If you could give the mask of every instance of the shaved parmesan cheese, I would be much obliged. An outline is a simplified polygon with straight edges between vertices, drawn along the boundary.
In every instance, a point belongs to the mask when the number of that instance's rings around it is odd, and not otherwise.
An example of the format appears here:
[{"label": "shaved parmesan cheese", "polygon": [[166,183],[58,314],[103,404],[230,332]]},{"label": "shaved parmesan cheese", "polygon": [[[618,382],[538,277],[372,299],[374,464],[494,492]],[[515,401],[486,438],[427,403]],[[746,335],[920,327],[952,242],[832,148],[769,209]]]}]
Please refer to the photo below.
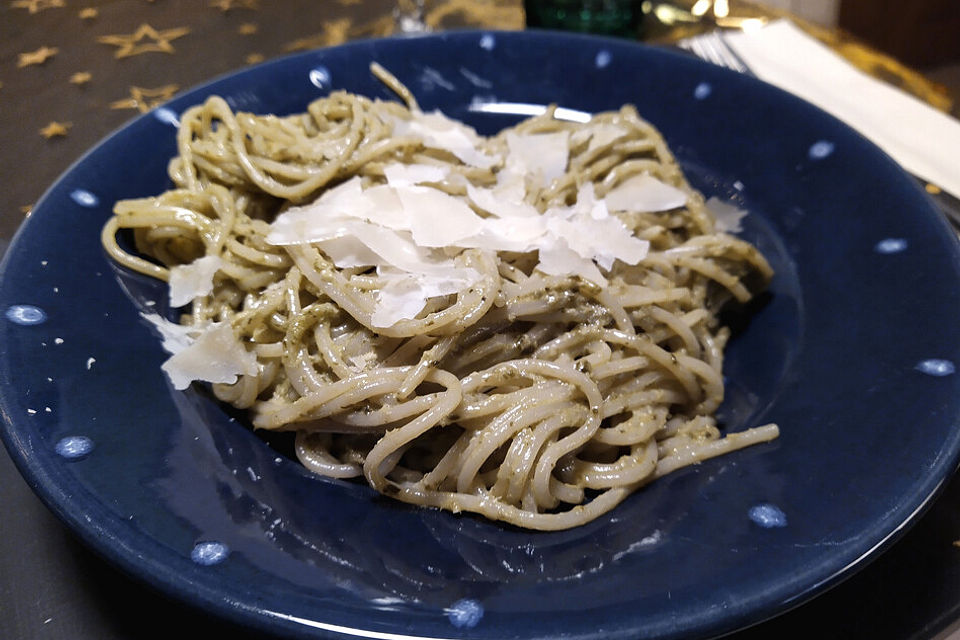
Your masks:
[{"label": "shaved parmesan cheese", "polygon": [[339,268],[375,266],[381,274],[392,271],[395,275],[379,294],[379,300],[372,319],[374,326],[388,327],[405,318],[414,318],[424,307],[430,298],[457,292],[471,286],[480,279],[480,274],[472,269],[457,267],[452,257],[444,255],[439,249],[460,245],[462,240],[482,232],[485,221],[476,214],[465,201],[434,188],[404,184],[405,181],[433,178],[438,174],[415,170],[412,174],[394,175],[394,184],[403,186],[379,185],[357,191],[356,185],[344,184],[337,195],[321,197],[313,203],[286,211],[274,220],[267,238],[273,244],[296,244],[315,243]]},{"label": "shaved parmesan cheese", "polygon": [[389,265],[406,271],[426,273],[431,271],[434,267],[442,267],[429,251],[417,245],[408,233],[395,231],[373,224],[360,221],[349,221],[345,223],[350,236],[358,240],[380,258],[368,266]]},{"label": "shaved parmesan cheese", "polygon": [[723,201],[716,197],[712,197],[706,201],[706,208],[713,213],[715,220],[715,231],[722,233],[734,233],[742,231],[741,221],[747,215],[747,211],[738,208],[732,204]]},{"label": "shaved parmesan cheese", "polygon": [[178,324],[165,319],[155,313],[148,314],[140,313],[141,317],[148,322],[160,333],[163,349],[170,354],[175,354],[189,347],[203,330],[197,328]]},{"label": "shaved parmesan cheese", "polygon": [[495,216],[503,218],[513,218],[520,217],[533,218],[538,217],[539,213],[535,207],[524,202],[523,198],[525,191],[521,180],[517,194],[516,183],[493,189],[478,188],[468,182],[466,188],[468,197],[477,207]]},{"label": "shaved parmesan cheese", "polygon": [[484,220],[484,227],[481,233],[463,242],[471,247],[494,251],[503,251],[526,252],[536,249],[541,243],[547,232],[546,219],[539,216],[534,218],[521,216],[493,218]]},{"label": "shaved parmesan cheese", "polygon": [[419,277],[401,273],[380,273],[381,277],[386,280],[386,284],[379,293],[378,303],[370,322],[376,327],[389,327],[401,320],[415,318],[423,309],[430,298],[457,293],[467,288],[479,279],[480,274],[471,269],[459,269],[451,272],[450,277],[439,277],[435,276]]},{"label": "shaved parmesan cheese", "polygon": [[210,294],[213,290],[214,284],[213,280],[216,273],[223,265],[222,259],[217,256],[204,256],[187,265],[172,266],[169,271],[169,299],[172,307],[179,307],[191,302],[194,298]]},{"label": "shaved parmesan cheese", "polygon": [[608,145],[627,134],[627,130],[614,124],[606,123],[601,123],[592,125],[590,128],[578,130],[571,138],[571,144],[578,145],[589,139],[588,153],[598,148]]},{"label": "shaved parmesan cheese", "polygon": [[361,178],[356,177],[323,193],[316,201],[304,206],[292,207],[278,215],[272,224],[267,236],[267,242],[276,245],[290,245],[317,242],[344,235],[345,231],[338,233],[330,228],[335,227],[335,221],[343,218],[346,212],[353,212],[361,218],[369,203],[364,199]]},{"label": "shaved parmesan cheese", "polygon": [[497,197],[510,202],[517,203],[525,202],[527,194],[527,188],[526,181],[523,174],[515,171],[510,165],[515,165],[515,162],[510,161],[508,156],[507,165],[502,170],[497,173],[497,184],[494,188],[494,192]]},{"label": "shaved parmesan cheese", "polygon": [[228,323],[214,323],[202,328],[180,325],[165,319],[157,314],[141,314],[161,335],[163,349],[173,355],[161,366],[177,390],[186,389],[193,380],[200,381],[230,383],[236,382],[240,374],[255,375],[258,370],[256,355],[252,352],[248,352],[236,337]]},{"label": "shaved parmesan cheese", "polygon": [[402,320],[415,318],[424,307],[429,296],[424,291],[420,281],[411,277],[396,281],[393,285],[387,285],[379,292],[378,304],[371,318],[371,324],[376,327],[388,328]]},{"label": "shaved parmesan cheese", "polygon": [[267,237],[268,242],[279,245],[320,242],[347,235],[355,235],[365,241],[357,232],[357,224],[361,219],[383,229],[412,232],[414,240],[419,247],[444,247],[454,245],[460,240],[478,233],[484,222],[463,199],[455,197],[437,189],[421,186],[394,187],[386,185],[379,185],[351,194],[349,201],[342,198],[321,198],[307,206],[291,208],[276,218]]},{"label": "shaved parmesan cheese", "polygon": [[601,220],[609,217],[609,211],[605,200],[597,200],[593,183],[588,182],[581,186],[579,190],[575,210],[586,214],[595,220]]},{"label": "shaved parmesan cheese", "polygon": [[[387,183],[364,188],[358,178],[339,185],[308,205],[290,208],[275,219],[267,238],[273,245],[313,243],[339,267],[374,267],[385,282],[379,291],[371,323],[376,327],[387,327],[420,314],[431,299],[456,293],[476,284],[482,276],[474,270],[458,267],[453,259],[466,248],[495,252],[538,252],[541,274],[575,276],[602,285],[617,260],[633,266],[646,257],[650,243],[637,237],[611,210],[659,210],[683,205],[687,194],[648,176],[635,176],[614,188],[606,198],[597,198],[592,182],[580,186],[575,204],[555,206],[542,213],[527,201],[528,187],[536,190],[565,174],[568,162],[569,132],[521,135],[511,131],[505,136],[509,153],[493,187],[478,187],[458,173],[430,165],[390,164],[383,168]],[[436,113],[415,115],[409,120],[393,118],[394,134],[420,137],[426,146],[446,149],[467,162],[481,140],[472,129]],[[592,132],[591,144],[608,144],[626,132],[612,125]],[[466,199],[428,185],[440,181],[463,185]]]},{"label": "shaved parmesan cheese", "polygon": [[331,259],[336,266],[342,268],[365,267],[374,266],[381,262],[381,258],[366,245],[357,238],[352,236],[343,236],[320,242],[316,244],[324,254]]},{"label": "shaved parmesan cheese", "polygon": [[604,220],[595,220],[580,218],[570,220],[554,219],[548,221],[547,228],[558,238],[563,239],[568,247],[582,258],[593,259],[602,267],[607,270],[611,269],[615,258],[633,266],[646,257],[649,247],[649,242],[636,238],[625,225],[616,218],[611,217]]},{"label": "shaved parmesan cheese", "polygon": [[540,248],[537,269],[545,274],[563,276],[574,275],[604,287],[608,282],[596,266],[591,260],[584,258],[567,246],[563,240],[557,240]]},{"label": "shaved parmesan cheese", "polygon": [[401,231],[410,231],[410,221],[407,217],[399,196],[400,188],[396,188],[386,185],[380,185],[365,189],[352,209],[344,209],[342,215],[363,219],[390,229]]},{"label": "shaved parmesan cheese", "polygon": [[166,372],[174,387],[179,390],[186,389],[192,381],[202,381],[214,383],[235,383],[241,374],[255,375],[258,370],[256,355],[252,352],[247,351],[237,339],[229,323],[214,323],[207,326],[199,336],[188,346],[178,351],[162,365],[162,369]]},{"label": "shaved parmesan cheese", "polygon": [[350,207],[351,203],[363,192],[362,180],[358,175],[326,191],[318,198],[317,202],[322,203],[326,203],[332,206]]},{"label": "shaved parmesan cheese", "polygon": [[483,220],[462,200],[439,190],[426,187],[408,187],[396,190],[415,242],[422,247],[440,247],[455,246],[461,240],[477,234],[483,228]]},{"label": "shaved parmesan cheese", "polygon": [[650,212],[664,211],[684,206],[687,201],[687,193],[677,188],[666,184],[649,175],[640,174],[630,178],[619,184],[608,192],[604,199],[610,211]]},{"label": "shaved parmesan cheese", "polygon": [[393,187],[411,186],[427,182],[442,182],[449,174],[449,169],[445,167],[421,164],[410,164],[394,163],[384,167],[384,173],[388,184]]},{"label": "shaved parmesan cheese", "polygon": [[511,132],[507,132],[506,139],[509,150],[508,166],[511,171],[528,174],[538,186],[546,186],[566,172],[569,152],[569,132],[564,131],[554,133],[522,135]]},{"label": "shaved parmesan cheese", "polygon": [[488,168],[499,162],[499,158],[485,154],[477,149],[482,141],[474,129],[460,122],[448,118],[438,110],[430,113],[416,113],[408,120],[397,117],[392,117],[393,132],[394,136],[412,136],[420,138],[425,146],[448,151],[466,164],[481,168]]}]

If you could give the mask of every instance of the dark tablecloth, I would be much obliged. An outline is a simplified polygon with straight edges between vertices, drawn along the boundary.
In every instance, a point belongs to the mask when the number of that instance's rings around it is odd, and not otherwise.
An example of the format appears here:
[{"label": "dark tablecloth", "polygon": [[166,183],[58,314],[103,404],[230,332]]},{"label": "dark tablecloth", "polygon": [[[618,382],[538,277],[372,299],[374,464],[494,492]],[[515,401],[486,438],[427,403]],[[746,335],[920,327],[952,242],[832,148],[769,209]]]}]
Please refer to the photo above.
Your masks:
[{"label": "dark tablecloth", "polygon": [[[393,0],[102,0],[4,0],[0,13],[0,249],[4,248],[45,188],[89,147],[127,120],[179,90],[240,67],[303,49],[337,44],[351,38],[384,36],[394,30]],[[37,499],[4,453],[0,456],[0,639],[41,638],[78,640],[190,636],[249,638],[255,635],[164,597],[125,576],[85,548]],[[879,558],[849,580],[798,609],[735,636],[739,640],[779,637],[844,638],[932,638],[960,619],[960,529],[960,476],[954,478],[916,526]],[[435,29],[471,26],[523,28],[520,0],[439,0],[427,3],[426,22]]]}]

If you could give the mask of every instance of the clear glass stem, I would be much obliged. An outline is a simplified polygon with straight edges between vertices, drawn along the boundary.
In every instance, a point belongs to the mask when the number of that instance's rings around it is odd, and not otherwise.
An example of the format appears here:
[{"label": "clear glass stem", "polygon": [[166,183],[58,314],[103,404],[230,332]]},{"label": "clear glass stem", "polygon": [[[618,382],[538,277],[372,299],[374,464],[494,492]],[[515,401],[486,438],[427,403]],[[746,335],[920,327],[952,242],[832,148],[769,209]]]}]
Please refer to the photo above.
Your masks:
[{"label": "clear glass stem", "polygon": [[396,33],[407,34],[422,33],[430,30],[424,21],[425,5],[425,0],[398,0],[393,12]]}]

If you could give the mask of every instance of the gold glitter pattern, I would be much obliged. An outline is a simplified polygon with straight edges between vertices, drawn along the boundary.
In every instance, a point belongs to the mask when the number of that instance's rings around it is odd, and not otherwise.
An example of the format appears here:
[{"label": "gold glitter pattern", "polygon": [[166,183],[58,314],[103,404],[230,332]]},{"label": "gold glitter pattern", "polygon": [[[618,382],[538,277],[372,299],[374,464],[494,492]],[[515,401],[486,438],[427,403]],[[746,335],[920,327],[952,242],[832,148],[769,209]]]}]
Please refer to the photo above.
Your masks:
[{"label": "gold glitter pattern", "polygon": [[66,6],[64,0],[13,0],[10,5],[13,8],[20,8],[27,9],[30,14],[35,14],[47,9],[64,7]]},{"label": "gold glitter pattern", "polygon": [[135,109],[143,113],[171,99],[178,90],[179,86],[175,84],[169,84],[155,88],[144,88],[136,86],[130,86],[130,94],[128,98],[115,101],[109,104],[111,109]]},{"label": "gold glitter pattern", "polygon": [[162,52],[171,54],[176,51],[170,42],[191,32],[189,27],[181,27],[158,31],[148,24],[141,24],[134,33],[126,35],[108,35],[97,38],[98,42],[118,47],[114,54],[115,58],[124,58],[150,52]]},{"label": "gold glitter pattern", "polygon": [[59,49],[55,47],[43,46],[32,52],[22,53],[18,54],[18,60],[17,64],[18,68],[35,65],[41,65],[51,58],[59,53]]},{"label": "gold glitter pattern", "polygon": [[40,130],[41,135],[48,140],[55,137],[61,137],[66,136],[70,127],[72,127],[72,123],[66,122],[52,121]]},{"label": "gold glitter pattern", "polygon": [[79,85],[83,85],[91,81],[92,77],[92,73],[85,71],[77,72],[71,75],[68,81],[72,84]]},{"label": "gold glitter pattern", "polygon": [[234,9],[242,8],[254,10],[258,9],[258,0],[213,0],[209,5],[220,10],[221,12],[226,13]]}]

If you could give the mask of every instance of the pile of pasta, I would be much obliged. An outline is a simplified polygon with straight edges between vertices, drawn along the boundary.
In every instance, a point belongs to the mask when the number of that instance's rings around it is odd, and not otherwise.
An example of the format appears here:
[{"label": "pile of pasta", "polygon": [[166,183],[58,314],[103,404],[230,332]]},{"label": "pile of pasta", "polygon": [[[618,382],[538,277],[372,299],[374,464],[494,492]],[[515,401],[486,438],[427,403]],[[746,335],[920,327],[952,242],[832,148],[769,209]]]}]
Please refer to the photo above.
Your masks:
[{"label": "pile of pasta", "polygon": [[[604,514],[638,488],[683,466],[777,437],[775,424],[721,436],[713,415],[724,398],[722,359],[729,332],[717,318],[725,304],[746,302],[769,282],[772,270],[754,246],[729,234],[687,182],[660,134],[629,105],[576,122],[560,119],[553,108],[488,138],[438,112],[423,113],[408,90],[381,68],[373,68],[404,102],[334,92],[309,104],[306,112],[282,117],[235,112],[218,96],[183,113],[169,173],[175,187],[157,196],[118,202],[103,232],[104,247],[119,264],[170,283],[171,304],[185,309],[177,324],[152,316],[172,356],[163,367],[177,388],[206,381],[220,400],[247,411],[255,429],[294,431],[297,457],[309,470],[334,478],[363,478],[375,490],[404,502],[478,514],[528,529],[553,530],[574,527]],[[136,250],[123,248],[125,234],[133,238]]]}]

